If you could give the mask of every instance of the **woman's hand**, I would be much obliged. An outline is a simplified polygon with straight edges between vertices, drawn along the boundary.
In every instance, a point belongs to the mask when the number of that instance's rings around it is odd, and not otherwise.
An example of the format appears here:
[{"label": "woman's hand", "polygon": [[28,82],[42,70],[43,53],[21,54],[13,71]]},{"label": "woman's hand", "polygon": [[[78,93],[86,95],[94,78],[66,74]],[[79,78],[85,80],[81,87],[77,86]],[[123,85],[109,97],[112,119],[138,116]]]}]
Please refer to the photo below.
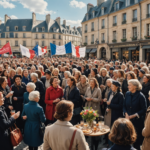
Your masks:
[{"label": "woman's hand", "polygon": [[111,110],[107,108],[106,111],[107,112],[109,112]]},{"label": "woman's hand", "polygon": [[62,96],[61,100],[65,100]]},{"label": "woman's hand", "polygon": [[18,111],[18,112],[11,116],[12,117],[16,120],[20,115],[20,111]]},{"label": "woman's hand", "polygon": [[7,107],[11,110],[13,110],[13,106],[9,106]]},{"label": "woman's hand", "polygon": [[57,103],[61,100],[58,98],[57,99],[53,101],[53,103]]},{"label": "woman's hand", "polygon": [[126,113],[125,114],[125,118],[129,120],[130,120],[130,116]]},{"label": "woman's hand", "polygon": [[91,101],[93,99],[91,98],[86,98],[87,101]]},{"label": "woman's hand", "polygon": [[5,96],[8,98],[12,96],[13,94],[14,93],[10,92]]},{"label": "woman's hand", "polygon": [[22,117],[24,121],[25,120],[27,119],[27,116],[24,116]]},{"label": "woman's hand", "polygon": [[110,105],[111,102],[107,101],[107,105]]},{"label": "woman's hand", "polygon": [[105,98],[104,97],[103,102],[107,102],[107,99]]},{"label": "woman's hand", "polygon": [[13,97],[13,100],[17,101],[18,100],[17,97]]},{"label": "woman's hand", "polygon": [[100,87],[101,88],[103,88],[105,86],[101,84]]}]

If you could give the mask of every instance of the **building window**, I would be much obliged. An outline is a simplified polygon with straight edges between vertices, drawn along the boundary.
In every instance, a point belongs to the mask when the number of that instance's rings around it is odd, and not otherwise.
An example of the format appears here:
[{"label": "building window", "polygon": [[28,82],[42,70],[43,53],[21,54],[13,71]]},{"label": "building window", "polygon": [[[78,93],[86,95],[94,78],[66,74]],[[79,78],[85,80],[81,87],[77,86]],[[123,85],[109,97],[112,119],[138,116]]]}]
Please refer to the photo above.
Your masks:
[{"label": "building window", "polygon": [[150,4],[148,4],[147,7],[147,18],[150,18]]},{"label": "building window", "polygon": [[105,19],[102,19],[102,29],[105,28]]},{"label": "building window", "polygon": [[39,42],[37,41],[36,40],[35,45],[39,45]]},{"label": "building window", "polygon": [[95,16],[95,11],[93,11],[93,14],[92,12],[93,15],[93,19]]},{"label": "building window", "polygon": [[59,39],[61,39],[61,35],[59,35]]},{"label": "building window", "polygon": [[130,4],[130,0],[126,0],[126,6],[129,6]]},{"label": "building window", "polygon": [[26,46],[26,41],[23,41],[23,46]]},{"label": "building window", "polygon": [[42,34],[42,39],[45,39],[45,34]]},{"label": "building window", "polygon": [[46,46],[45,45],[44,41],[42,41],[42,47]]},{"label": "building window", "polygon": [[147,36],[150,36],[150,24],[147,24]]},{"label": "building window", "polygon": [[44,26],[43,28],[42,26],[42,32],[46,31],[45,30]]},{"label": "building window", "polygon": [[9,38],[9,33],[6,33],[6,38]]},{"label": "building window", "polygon": [[94,34],[92,35],[91,44],[94,44]]},{"label": "building window", "polygon": [[134,0],[135,3],[138,3],[138,0]]},{"label": "building window", "polygon": [[116,26],[117,24],[117,16],[114,16],[113,19],[113,26]]},{"label": "building window", "polygon": [[91,31],[94,31],[94,22],[92,22],[91,25]]},{"label": "building window", "polygon": [[54,33],[53,35],[53,39],[56,39],[56,35]]},{"label": "building window", "polygon": [[86,16],[86,20],[88,20],[88,13]]},{"label": "building window", "polygon": [[124,13],[123,16],[122,20],[124,21],[122,22],[123,24],[126,23],[126,13]]},{"label": "building window", "polygon": [[54,44],[56,44],[54,40],[53,43]]},{"label": "building window", "polygon": [[18,41],[15,41],[15,46],[18,46]]},{"label": "building window", "polygon": [[38,32],[38,27],[36,27],[36,32]]},{"label": "building window", "polygon": [[87,23],[85,26],[85,33],[87,33]]},{"label": "building window", "polygon": [[137,9],[135,10],[133,10],[133,22],[136,21],[137,21]]},{"label": "building window", "polygon": [[105,39],[105,35],[106,34],[102,33],[102,43],[104,43]]},{"label": "building window", "polygon": [[6,27],[6,31],[9,31],[9,27]]},{"label": "building window", "polygon": [[116,10],[119,10],[119,3],[120,2],[116,3]]},{"label": "building window", "polygon": [[85,43],[87,44],[88,43],[87,36],[85,36]]},{"label": "building window", "polygon": [[53,31],[56,32],[56,27],[55,28],[54,26]]},{"label": "building window", "polygon": [[137,38],[137,27],[133,27],[133,37],[136,38]]},{"label": "building window", "polygon": [[102,8],[101,11],[101,15],[104,15],[104,8]]},{"label": "building window", "polygon": [[15,29],[15,31],[18,31],[18,26],[16,26]]},{"label": "building window", "polygon": [[124,29],[122,30],[123,34],[123,39],[126,39],[126,29]]},{"label": "building window", "polygon": [[35,38],[38,39],[38,34],[35,34]]},{"label": "building window", "polygon": [[18,33],[15,33],[15,38],[18,38]]},{"label": "building window", "polygon": [[23,38],[26,38],[26,33],[23,33]]},{"label": "building window", "polygon": [[23,31],[26,31],[26,26],[23,26]]},{"label": "building window", "polygon": [[59,46],[61,46],[61,42],[59,42]]},{"label": "building window", "polygon": [[116,40],[116,31],[113,31],[113,40]]}]

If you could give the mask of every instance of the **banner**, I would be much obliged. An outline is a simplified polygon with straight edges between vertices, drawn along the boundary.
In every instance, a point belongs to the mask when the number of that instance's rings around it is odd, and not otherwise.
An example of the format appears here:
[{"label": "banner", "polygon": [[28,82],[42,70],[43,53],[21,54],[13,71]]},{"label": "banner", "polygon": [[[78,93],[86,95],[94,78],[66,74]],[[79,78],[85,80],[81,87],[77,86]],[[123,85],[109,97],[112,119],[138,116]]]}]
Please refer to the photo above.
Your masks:
[{"label": "banner", "polygon": [[0,54],[2,54],[9,53],[11,56],[12,53],[11,48],[9,42],[3,46],[0,50]]}]

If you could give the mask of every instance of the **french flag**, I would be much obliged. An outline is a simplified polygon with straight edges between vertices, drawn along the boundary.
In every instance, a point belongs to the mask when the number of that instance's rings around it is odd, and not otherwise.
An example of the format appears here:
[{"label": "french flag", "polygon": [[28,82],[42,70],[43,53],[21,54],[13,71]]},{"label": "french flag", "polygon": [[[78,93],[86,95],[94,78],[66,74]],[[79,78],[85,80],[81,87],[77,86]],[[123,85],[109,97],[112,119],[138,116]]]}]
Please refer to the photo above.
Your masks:
[{"label": "french flag", "polygon": [[46,46],[43,48],[42,48],[38,45],[37,45],[32,49],[34,50],[36,55],[39,56],[43,55],[43,54],[47,53],[47,46]]},{"label": "french flag", "polygon": [[85,55],[86,47],[80,48],[80,46],[76,46],[76,48],[73,44],[72,46],[72,55],[79,58],[84,57],[85,57]]},{"label": "french flag", "polygon": [[72,46],[71,42],[68,43],[62,46],[60,46],[50,43],[51,51],[51,55],[62,55],[70,53],[72,53]]},{"label": "french flag", "polygon": [[22,56],[25,56],[31,59],[33,59],[35,55],[35,54],[34,50],[31,50],[25,47],[20,44],[20,48],[21,50]]}]

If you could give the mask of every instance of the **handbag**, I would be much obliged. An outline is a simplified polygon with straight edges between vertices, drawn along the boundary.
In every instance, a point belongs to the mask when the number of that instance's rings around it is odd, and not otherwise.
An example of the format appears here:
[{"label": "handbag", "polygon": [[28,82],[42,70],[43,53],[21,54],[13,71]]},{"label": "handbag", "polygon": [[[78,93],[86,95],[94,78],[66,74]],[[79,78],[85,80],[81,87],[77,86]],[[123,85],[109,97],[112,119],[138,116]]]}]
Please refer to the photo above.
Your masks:
[{"label": "handbag", "polygon": [[[13,146],[17,146],[23,140],[23,137],[21,132],[20,129],[16,126],[16,124],[14,124],[16,128],[15,129],[13,129],[13,126],[12,129],[10,128],[10,130],[11,132],[10,133],[11,142]],[[13,130],[12,129],[13,129]]]},{"label": "handbag", "polygon": [[45,124],[41,122],[40,127],[40,136],[42,136],[43,138],[45,131]]},{"label": "handbag", "polygon": [[81,107],[77,107],[79,108],[75,108],[73,114],[75,116],[80,114],[82,110]]},{"label": "handbag", "polygon": [[69,148],[69,150],[73,149],[72,148],[72,144],[73,146],[74,138],[77,130],[76,128],[72,136],[71,142]]}]

